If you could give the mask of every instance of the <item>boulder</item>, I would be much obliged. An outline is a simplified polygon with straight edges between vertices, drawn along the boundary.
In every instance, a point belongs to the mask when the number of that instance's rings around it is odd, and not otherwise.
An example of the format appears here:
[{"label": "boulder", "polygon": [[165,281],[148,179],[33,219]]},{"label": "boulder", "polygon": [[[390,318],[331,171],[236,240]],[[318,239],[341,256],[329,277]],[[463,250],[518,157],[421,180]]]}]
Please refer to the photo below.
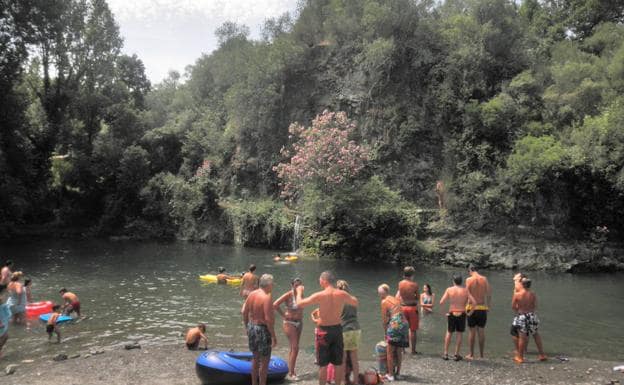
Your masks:
[{"label": "boulder", "polygon": [[14,364],[9,364],[11,365],[7,365],[5,369],[5,373],[6,375],[10,375],[14,374],[16,370],[18,367],[18,365]]}]

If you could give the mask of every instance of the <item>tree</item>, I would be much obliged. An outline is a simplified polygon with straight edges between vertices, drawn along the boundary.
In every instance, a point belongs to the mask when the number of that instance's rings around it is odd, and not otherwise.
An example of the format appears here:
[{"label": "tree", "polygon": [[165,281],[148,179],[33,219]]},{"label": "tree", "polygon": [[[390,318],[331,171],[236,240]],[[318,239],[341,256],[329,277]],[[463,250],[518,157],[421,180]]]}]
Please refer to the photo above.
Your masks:
[{"label": "tree", "polygon": [[370,156],[368,146],[358,144],[350,138],[356,128],[355,123],[349,120],[344,112],[333,112],[325,111],[312,121],[312,125],[308,128],[296,123],[292,124],[289,128],[289,132],[294,140],[291,149],[285,148],[282,152],[282,156],[291,158],[288,163],[281,163],[274,168],[282,182],[282,196],[294,198],[309,184],[319,188],[323,191],[331,191],[332,186],[341,185],[356,177],[365,166]]}]

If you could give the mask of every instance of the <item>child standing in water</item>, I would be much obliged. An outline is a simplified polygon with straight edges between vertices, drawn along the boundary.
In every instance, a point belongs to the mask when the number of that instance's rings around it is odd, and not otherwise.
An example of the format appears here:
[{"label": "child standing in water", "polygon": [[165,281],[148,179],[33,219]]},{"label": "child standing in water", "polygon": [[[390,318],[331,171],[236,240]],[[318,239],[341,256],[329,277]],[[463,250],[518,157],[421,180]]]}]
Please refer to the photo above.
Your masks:
[{"label": "child standing in water", "polygon": [[57,343],[61,343],[61,334],[58,325],[58,319],[61,315],[60,309],[60,305],[53,305],[53,313],[47,321],[46,330],[48,337],[49,342],[52,338],[54,332],[57,336]]}]

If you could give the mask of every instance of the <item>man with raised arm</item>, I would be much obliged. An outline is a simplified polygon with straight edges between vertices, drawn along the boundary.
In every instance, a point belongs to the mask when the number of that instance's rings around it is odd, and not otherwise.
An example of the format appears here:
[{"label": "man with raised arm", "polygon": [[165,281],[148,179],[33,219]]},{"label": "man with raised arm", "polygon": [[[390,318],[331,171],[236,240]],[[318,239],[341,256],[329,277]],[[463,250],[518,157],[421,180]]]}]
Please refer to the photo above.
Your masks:
[{"label": "man with raised arm", "polygon": [[250,264],[248,272],[244,274],[242,278],[242,282],[240,292],[241,298],[246,299],[252,291],[256,290],[259,286],[259,280],[258,276],[254,274],[256,267],[254,264]]},{"label": "man with raised arm", "polygon": [[245,327],[247,331],[249,348],[253,355],[252,362],[252,385],[265,385],[267,381],[268,369],[272,348],[276,346],[277,341],[274,329],[274,312],[272,296],[273,280],[273,276],[269,274],[264,274],[260,277],[259,284],[259,288],[251,292],[244,303],[241,311]]},{"label": "man with raised arm", "polygon": [[297,305],[302,308],[311,305],[319,305],[319,316],[318,331],[316,336],[317,356],[317,363],[319,366],[319,385],[325,385],[327,378],[327,366],[330,362],[335,368],[335,377],[336,385],[341,385],[344,378],[343,357],[343,334],[341,324],[341,319],[344,305],[347,304],[356,307],[358,306],[358,300],[347,292],[336,288],[336,279],[333,273],[329,271],[325,271],[320,275],[319,282],[322,290],[304,299],[302,297],[303,289],[303,285],[297,287]]},{"label": "man with raised arm", "polygon": [[476,302],[474,306],[469,303],[466,309],[469,314],[467,318],[467,322],[469,329],[469,355],[465,357],[471,361],[474,357],[474,352],[475,338],[478,334],[480,358],[484,357],[485,334],[484,329],[487,322],[487,316],[491,303],[491,288],[486,277],[479,274],[475,266],[471,264],[468,269],[470,275],[466,280],[466,288]]}]

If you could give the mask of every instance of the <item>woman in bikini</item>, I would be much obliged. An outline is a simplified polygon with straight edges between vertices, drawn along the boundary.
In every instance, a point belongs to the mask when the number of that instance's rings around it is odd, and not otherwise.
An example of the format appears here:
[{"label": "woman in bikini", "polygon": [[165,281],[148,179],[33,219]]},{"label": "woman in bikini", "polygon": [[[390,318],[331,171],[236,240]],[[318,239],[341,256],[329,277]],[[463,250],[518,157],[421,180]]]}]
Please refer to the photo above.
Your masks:
[{"label": "woman in bikini", "polygon": [[420,297],[420,301],[421,311],[424,314],[429,314],[433,312],[433,305],[435,301],[435,296],[432,292],[431,288],[429,284],[425,284],[423,287],[423,291]]},{"label": "woman in bikini", "polygon": [[[295,367],[299,349],[299,342],[301,337],[303,322],[302,323],[303,313],[302,309],[298,308],[296,301],[296,289],[303,284],[301,278],[294,278],[291,283],[291,289],[275,301],[273,305],[275,310],[283,317],[283,329],[290,343],[290,349],[288,359],[289,372],[288,376],[291,381],[298,381],[296,374]],[[285,309],[280,305],[285,304]]]}]

